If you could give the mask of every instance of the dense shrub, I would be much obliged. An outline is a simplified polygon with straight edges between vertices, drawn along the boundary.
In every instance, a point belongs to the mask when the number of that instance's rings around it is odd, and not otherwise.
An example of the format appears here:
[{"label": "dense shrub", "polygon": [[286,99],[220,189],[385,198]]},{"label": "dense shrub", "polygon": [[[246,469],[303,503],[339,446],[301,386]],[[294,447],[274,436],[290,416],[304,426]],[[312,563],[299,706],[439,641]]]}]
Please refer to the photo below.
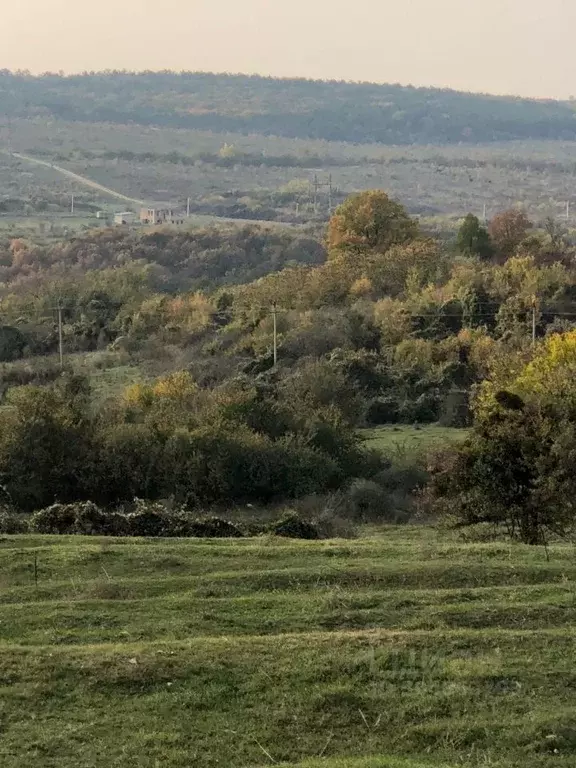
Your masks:
[{"label": "dense shrub", "polygon": [[25,337],[19,329],[12,326],[0,325],[0,362],[7,362],[15,360],[21,357],[27,342]]},{"label": "dense shrub", "polygon": [[380,484],[373,481],[362,479],[357,479],[352,484],[348,490],[345,499],[345,505],[348,515],[353,519],[359,522],[365,522],[385,519],[390,510],[390,502],[387,494]]},{"label": "dense shrub", "polygon": [[30,528],[33,532],[52,534],[112,535],[116,536],[125,535],[127,531],[125,517],[117,513],[104,511],[91,501],[66,504],[57,503],[34,513],[30,519]]},{"label": "dense shrub", "polygon": [[139,507],[136,511],[128,514],[124,517],[127,535],[132,536],[156,537],[201,538],[239,538],[243,536],[242,531],[232,523],[216,517],[210,517],[203,519],[194,518],[182,511],[169,511],[159,504],[148,504]]},{"label": "dense shrub", "polygon": [[98,535],[119,536],[126,535],[128,531],[127,521],[125,516],[116,512],[110,512],[104,511],[91,501],[70,505],[76,507],[74,532],[78,534],[91,535]]},{"label": "dense shrub", "polygon": [[127,423],[110,425],[100,435],[100,448],[99,477],[90,495],[104,505],[113,505],[132,500],[136,497],[157,498],[159,491],[160,474],[157,469],[161,449],[161,445],[156,431],[144,424]]},{"label": "dense shrub", "polygon": [[72,534],[76,533],[76,516],[77,508],[75,504],[63,504],[57,503],[34,513],[30,520],[30,530],[34,532],[46,534]]},{"label": "dense shrub", "polygon": [[127,535],[131,536],[154,537],[168,537],[180,535],[173,515],[161,504],[137,499],[135,502],[134,510],[125,516],[127,529]]},{"label": "dense shrub", "polygon": [[162,504],[143,500],[137,499],[131,512],[123,516],[126,532],[128,536],[160,537],[223,538],[238,538],[243,536],[242,531],[232,523],[217,517],[195,518],[187,511],[180,509],[170,510]]},{"label": "dense shrub", "polygon": [[188,521],[182,515],[181,518],[187,531],[186,535],[191,537],[206,538],[241,538],[244,534],[237,526],[230,522],[217,517],[210,517],[202,519],[195,519]]},{"label": "dense shrub", "polygon": [[427,471],[422,467],[416,464],[412,464],[408,466],[402,466],[392,465],[382,470],[374,479],[387,493],[398,492],[407,495],[422,487],[428,482],[429,476]]},{"label": "dense shrub", "polygon": [[350,539],[357,537],[357,526],[355,522],[348,518],[336,513],[329,508],[314,518],[314,524],[319,533],[319,537],[325,539],[339,538]]},{"label": "dense shrub", "polygon": [[137,499],[134,503],[134,509],[128,513],[113,511],[104,511],[91,501],[68,504],[56,504],[35,513],[28,519],[8,510],[0,512],[0,533],[22,533],[31,530],[38,533],[52,534],[116,536],[224,538],[237,538],[243,536],[243,532],[234,524],[217,517],[196,518],[181,510],[171,511],[162,504]]},{"label": "dense shrub", "polygon": [[468,392],[455,390],[449,393],[444,400],[439,421],[443,426],[450,427],[461,428],[470,426],[472,419],[472,415],[469,403],[470,398]]},{"label": "dense shrub", "polygon": [[29,526],[28,519],[25,515],[20,515],[9,509],[0,509],[0,534],[9,534],[9,535],[25,533],[29,532]]},{"label": "dense shrub", "polygon": [[274,523],[269,527],[269,531],[275,535],[283,537],[299,539],[314,540],[319,539],[319,533],[317,528],[311,523],[302,519],[296,514],[292,513],[287,515]]},{"label": "dense shrub", "polygon": [[292,439],[273,440],[238,426],[234,429],[215,424],[190,433],[178,433],[167,442],[165,453],[165,491],[173,493],[180,502],[199,507],[216,503],[243,501],[267,502],[277,498],[298,497],[337,486],[342,475],[338,463],[326,453]]},{"label": "dense shrub", "polygon": [[7,389],[18,386],[24,386],[29,384],[42,385],[50,384],[62,376],[62,368],[59,363],[51,358],[34,357],[26,360],[20,360],[10,363],[4,363],[0,365],[0,383],[3,388]]},{"label": "dense shrub", "polygon": [[408,400],[403,403],[400,410],[400,421],[407,423],[431,423],[438,420],[441,406],[440,397],[437,393],[432,390],[421,394],[414,400]]},{"label": "dense shrub", "polygon": [[372,400],[369,404],[366,413],[366,421],[368,425],[375,426],[390,423],[397,423],[399,416],[399,406],[397,400],[392,397],[383,397]]}]

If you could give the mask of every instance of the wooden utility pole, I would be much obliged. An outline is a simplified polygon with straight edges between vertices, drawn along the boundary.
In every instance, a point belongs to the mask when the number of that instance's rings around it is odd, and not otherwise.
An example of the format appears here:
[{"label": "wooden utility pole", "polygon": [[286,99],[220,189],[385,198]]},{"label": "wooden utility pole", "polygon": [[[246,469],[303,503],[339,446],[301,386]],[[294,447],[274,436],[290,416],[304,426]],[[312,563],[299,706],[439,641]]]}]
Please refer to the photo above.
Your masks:
[{"label": "wooden utility pole", "polygon": [[278,367],[277,366],[277,306],[275,301],[272,305],[273,325],[273,360],[274,368]]},{"label": "wooden utility pole", "polygon": [[533,296],[532,301],[532,347],[535,348],[536,344],[536,315],[537,303],[536,296]]},{"label": "wooden utility pole", "polygon": [[190,197],[187,198],[187,202],[186,215],[188,219],[190,216]]},{"label": "wooden utility pole", "polygon": [[63,337],[62,314],[62,305],[60,301],[57,308],[58,312],[58,326],[59,348],[59,355],[60,367],[62,370],[64,366],[63,355]]}]

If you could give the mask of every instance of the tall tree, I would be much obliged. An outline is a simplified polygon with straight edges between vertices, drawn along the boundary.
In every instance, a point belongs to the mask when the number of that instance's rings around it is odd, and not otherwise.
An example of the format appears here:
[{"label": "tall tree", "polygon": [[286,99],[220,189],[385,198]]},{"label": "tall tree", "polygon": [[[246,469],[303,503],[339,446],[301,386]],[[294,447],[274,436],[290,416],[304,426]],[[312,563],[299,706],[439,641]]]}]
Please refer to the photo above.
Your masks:
[{"label": "tall tree", "polygon": [[351,249],[368,250],[384,253],[392,246],[409,242],[418,237],[419,229],[417,222],[411,218],[401,204],[391,199],[385,192],[378,190],[371,190],[353,195],[337,208],[329,223],[327,238],[329,248],[334,250]]},{"label": "tall tree", "polygon": [[515,209],[511,209],[496,215],[490,222],[488,230],[493,243],[501,255],[505,258],[513,256],[517,248],[524,239],[528,231],[533,225],[524,212]]},{"label": "tall tree", "polygon": [[459,251],[464,254],[469,255],[476,256],[482,259],[489,259],[493,253],[493,249],[488,230],[480,224],[479,218],[470,213],[465,218],[459,230],[457,242]]}]

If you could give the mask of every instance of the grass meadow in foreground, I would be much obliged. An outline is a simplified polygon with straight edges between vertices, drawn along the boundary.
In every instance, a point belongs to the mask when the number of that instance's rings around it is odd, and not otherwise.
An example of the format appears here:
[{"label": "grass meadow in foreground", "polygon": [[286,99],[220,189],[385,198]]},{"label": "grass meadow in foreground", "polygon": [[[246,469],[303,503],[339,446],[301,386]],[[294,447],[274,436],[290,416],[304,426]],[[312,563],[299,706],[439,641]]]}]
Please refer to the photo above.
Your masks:
[{"label": "grass meadow in foreground", "polygon": [[307,542],[268,538],[233,540],[159,540],[5,535],[0,541],[0,763],[4,768],[125,766],[182,768],[287,765],[302,768],[481,768],[572,767],[576,762],[575,670],[576,556],[571,546],[551,547],[548,561],[543,550],[499,542],[467,544],[429,527],[388,527],[369,537],[355,540]]}]

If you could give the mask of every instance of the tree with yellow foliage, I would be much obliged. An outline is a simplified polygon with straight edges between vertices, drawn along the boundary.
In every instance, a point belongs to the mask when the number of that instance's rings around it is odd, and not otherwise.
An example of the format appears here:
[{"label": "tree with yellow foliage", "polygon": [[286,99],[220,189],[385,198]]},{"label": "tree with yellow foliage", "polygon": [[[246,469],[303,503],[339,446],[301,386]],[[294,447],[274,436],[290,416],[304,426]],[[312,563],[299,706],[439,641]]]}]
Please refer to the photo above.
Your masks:
[{"label": "tree with yellow foliage", "polygon": [[123,395],[123,405],[131,415],[131,421],[138,421],[149,424],[161,432],[167,432],[178,426],[195,425],[197,413],[197,397],[199,388],[188,371],[178,371],[161,377],[153,382],[138,382],[127,387]]},{"label": "tree with yellow foliage", "polygon": [[392,246],[409,242],[417,238],[419,233],[418,225],[407,213],[401,204],[393,200],[382,190],[369,190],[351,196],[337,208],[328,225],[327,244],[333,254],[342,250],[351,249],[384,253]]},{"label": "tree with yellow foliage", "polygon": [[576,331],[551,336],[541,347],[533,359],[523,366],[512,363],[508,369],[500,368],[499,377],[484,384],[476,403],[476,420],[471,437],[448,465],[435,474],[434,487],[443,505],[454,514],[457,524],[491,523],[505,526],[510,534],[529,544],[544,544],[550,534],[563,535],[573,532],[576,525],[576,354]]}]

